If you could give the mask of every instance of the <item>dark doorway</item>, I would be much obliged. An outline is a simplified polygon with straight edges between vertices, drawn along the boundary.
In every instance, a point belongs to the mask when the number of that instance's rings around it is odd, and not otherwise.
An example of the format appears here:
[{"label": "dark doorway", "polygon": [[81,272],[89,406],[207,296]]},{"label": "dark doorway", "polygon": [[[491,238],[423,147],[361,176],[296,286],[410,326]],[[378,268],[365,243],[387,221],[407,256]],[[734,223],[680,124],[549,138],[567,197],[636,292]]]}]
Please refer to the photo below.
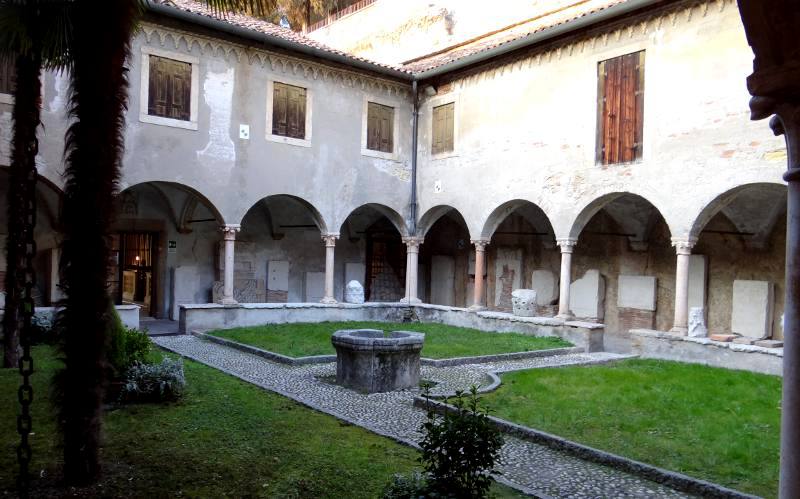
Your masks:
[{"label": "dark doorway", "polygon": [[406,253],[405,247],[397,230],[388,219],[382,218],[367,229],[366,234],[366,272],[365,299],[369,301],[392,302],[398,301],[403,298],[405,291]]},{"label": "dark doorway", "polygon": [[135,304],[141,306],[143,315],[154,316],[156,312],[156,271],[158,234],[153,232],[119,232],[113,235],[112,256],[112,267],[111,278],[117,280],[109,282],[116,304]]}]

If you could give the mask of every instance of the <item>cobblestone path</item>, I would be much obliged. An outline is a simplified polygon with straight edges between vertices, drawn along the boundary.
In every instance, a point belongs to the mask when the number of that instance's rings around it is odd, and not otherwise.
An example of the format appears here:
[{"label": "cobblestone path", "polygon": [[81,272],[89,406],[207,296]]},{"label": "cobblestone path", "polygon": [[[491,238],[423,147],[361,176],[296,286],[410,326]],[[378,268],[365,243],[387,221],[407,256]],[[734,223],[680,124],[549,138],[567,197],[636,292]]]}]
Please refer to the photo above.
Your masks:
[{"label": "cobblestone path", "polygon": [[[413,406],[413,398],[419,391],[413,390],[375,394],[361,394],[330,383],[326,378],[335,376],[335,363],[290,367],[187,335],[152,338],[158,345],[186,357],[215,368],[263,388],[286,396],[310,407],[393,439],[413,444],[422,438],[418,431],[425,418],[425,412]],[[544,446],[507,436],[502,450],[501,481],[541,497],[578,498],[668,498],[689,496],[645,479],[611,468],[582,460]],[[441,368],[422,366],[421,377],[437,383],[432,392],[443,393],[489,383],[487,372],[499,372],[533,368],[603,362],[625,357],[608,353],[590,353]]]}]

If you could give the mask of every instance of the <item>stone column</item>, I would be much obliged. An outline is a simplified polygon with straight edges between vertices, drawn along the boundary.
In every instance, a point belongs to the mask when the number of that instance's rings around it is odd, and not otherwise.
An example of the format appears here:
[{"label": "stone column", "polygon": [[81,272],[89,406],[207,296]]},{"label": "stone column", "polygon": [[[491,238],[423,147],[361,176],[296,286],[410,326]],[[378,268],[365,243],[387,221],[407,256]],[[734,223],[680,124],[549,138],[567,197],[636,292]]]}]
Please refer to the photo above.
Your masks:
[{"label": "stone column", "polygon": [[688,302],[689,280],[689,267],[691,251],[696,241],[693,239],[681,239],[673,238],[672,244],[676,249],[677,256],[674,319],[673,327],[670,332],[683,335],[686,335],[688,330]]},{"label": "stone column", "polygon": [[338,302],[334,297],[334,272],[335,244],[340,234],[325,234],[321,237],[324,242],[326,250],[325,273],[324,297],[322,298],[321,303],[333,304]]},{"label": "stone column", "polygon": [[419,247],[423,242],[423,238],[411,237],[404,237],[402,241],[406,244],[407,250],[407,262],[405,290],[405,296],[400,302],[412,304],[421,302],[417,295],[418,287],[418,263]]},{"label": "stone column", "polygon": [[485,247],[489,244],[490,240],[471,240],[472,243],[475,247],[475,264],[473,304],[469,309],[478,310],[485,308],[483,300],[485,286],[484,275],[486,271]]},{"label": "stone column", "polygon": [[220,228],[222,229],[224,238],[224,265],[223,288],[223,295],[221,301],[222,305],[234,305],[238,303],[234,298],[234,287],[235,245],[236,233],[240,231],[240,225],[236,224],[227,224]]},{"label": "stone column", "polygon": [[567,320],[575,318],[569,308],[570,296],[571,274],[571,265],[572,255],[574,248],[577,243],[577,240],[569,238],[557,240],[557,244],[561,250],[561,264],[559,290],[560,294],[559,299],[559,308],[556,318]]}]

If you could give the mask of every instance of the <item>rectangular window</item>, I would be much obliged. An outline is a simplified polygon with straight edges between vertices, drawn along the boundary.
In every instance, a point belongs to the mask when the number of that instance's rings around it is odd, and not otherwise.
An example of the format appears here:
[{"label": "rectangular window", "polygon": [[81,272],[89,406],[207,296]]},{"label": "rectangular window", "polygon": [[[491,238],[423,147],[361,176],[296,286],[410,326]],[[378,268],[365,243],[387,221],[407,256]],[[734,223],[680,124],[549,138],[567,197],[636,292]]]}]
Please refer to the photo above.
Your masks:
[{"label": "rectangular window", "polygon": [[454,147],[454,109],[455,103],[450,103],[439,106],[433,108],[432,139],[432,153],[434,155],[453,151]]},{"label": "rectangular window", "polygon": [[394,108],[376,103],[369,102],[367,116],[367,149],[389,153],[393,153],[393,136]]},{"label": "rectangular window", "polygon": [[149,115],[186,121],[190,120],[192,64],[154,55],[149,55],[149,77],[148,110]]},{"label": "rectangular window", "polygon": [[600,62],[598,66],[598,101],[597,154],[598,163],[605,165],[629,162],[641,159],[642,155],[644,84],[644,51],[641,51]]},{"label": "rectangular window", "polygon": [[272,134],[282,136],[299,139],[305,139],[306,135],[305,124],[306,126],[306,89],[301,87],[275,82],[274,81],[273,88]]},{"label": "rectangular window", "polygon": [[7,56],[0,57],[0,93],[5,94],[13,94],[16,82],[15,63],[14,58]]}]

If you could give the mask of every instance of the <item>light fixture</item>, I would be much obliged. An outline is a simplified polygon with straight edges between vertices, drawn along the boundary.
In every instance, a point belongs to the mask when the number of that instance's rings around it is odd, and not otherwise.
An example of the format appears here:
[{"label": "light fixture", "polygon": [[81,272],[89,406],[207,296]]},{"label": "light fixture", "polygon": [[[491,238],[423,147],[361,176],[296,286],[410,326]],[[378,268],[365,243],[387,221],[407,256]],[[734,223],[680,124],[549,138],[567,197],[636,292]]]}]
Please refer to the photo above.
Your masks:
[{"label": "light fixture", "polygon": [[427,96],[431,97],[437,94],[437,89],[433,85],[429,85],[425,87],[424,91]]}]

